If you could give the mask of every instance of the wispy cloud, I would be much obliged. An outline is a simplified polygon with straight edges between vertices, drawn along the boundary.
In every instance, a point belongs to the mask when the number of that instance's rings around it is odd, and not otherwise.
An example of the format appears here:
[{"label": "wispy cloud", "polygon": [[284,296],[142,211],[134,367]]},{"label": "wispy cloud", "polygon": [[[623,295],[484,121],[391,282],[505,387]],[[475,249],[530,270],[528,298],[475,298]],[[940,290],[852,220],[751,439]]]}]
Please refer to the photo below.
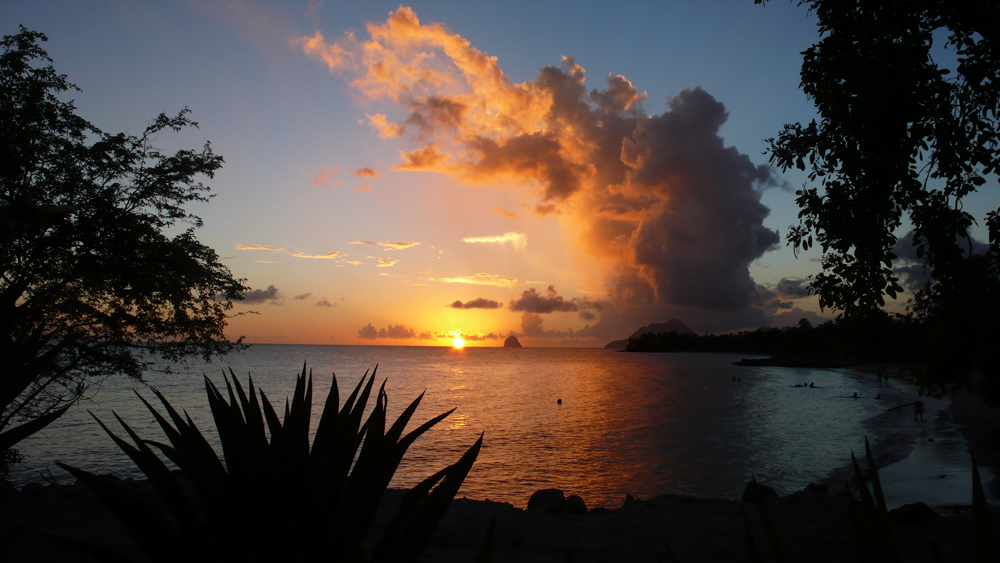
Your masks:
[{"label": "wispy cloud", "polygon": [[349,244],[368,245],[375,245],[398,250],[410,248],[419,245],[419,242],[389,241],[354,241]]},{"label": "wispy cloud", "polygon": [[317,259],[332,260],[340,258],[347,256],[347,254],[339,251],[331,252],[330,253],[315,255],[308,254],[300,252],[290,252],[289,254],[294,257],[308,259]]},{"label": "wispy cloud", "polygon": [[428,278],[429,280],[447,283],[456,283],[476,285],[487,285],[504,287],[508,287],[518,282],[518,280],[497,275],[482,273],[478,273],[473,276],[459,277],[435,278]]},{"label": "wispy cloud", "polygon": [[376,259],[378,262],[375,267],[390,267],[394,265],[400,261],[398,260],[392,260],[387,258],[377,257],[371,257]]},{"label": "wispy cloud", "polygon": [[494,206],[492,210],[493,213],[505,218],[513,220],[518,220],[518,216],[516,212],[503,208],[499,206]]},{"label": "wispy cloud", "polygon": [[508,244],[517,249],[524,249],[527,243],[527,233],[508,232],[501,235],[473,237],[467,237],[463,238],[463,242],[470,243],[479,243]]},{"label": "wispy cloud", "polygon": [[283,252],[291,256],[299,258],[310,259],[334,260],[348,256],[345,252],[336,251],[323,254],[310,254],[292,250],[285,248],[273,247],[262,245],[254,245],[236,244],[236,250],[261,250],[277,252]]},{"label": "wispy cloud", "polygon": [[302,294],[294,296],[293,299],[298,300],[303,300],[307,299],[312,296],[312,293],[304,293],[306,294]]},{"label": "wispy cloud", "polygon": [[263,250],[268,251],[283,252],[287,250],[284,248],[272,247],[263,245],[247,244],[236,244],[236,250]]},{"label": "wispy cloud", "polygon": [[331,181],[334,175],[340,172],[340,169],[324,165],[319,173],[315,175],[312,181],[314,185],[321,187],[333,187],[344,184],[342,182],[335,182]]}]

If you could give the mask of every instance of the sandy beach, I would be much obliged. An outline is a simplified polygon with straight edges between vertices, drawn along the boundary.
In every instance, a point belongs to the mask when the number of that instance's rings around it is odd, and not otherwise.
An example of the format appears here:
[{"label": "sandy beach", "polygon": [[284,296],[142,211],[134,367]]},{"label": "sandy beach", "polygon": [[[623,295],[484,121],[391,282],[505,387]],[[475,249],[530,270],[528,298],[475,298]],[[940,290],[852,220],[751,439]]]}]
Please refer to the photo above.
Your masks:
[{"label": "sandy beach", "polygon": [[[765,555],[769,549],[757,504],[728,500],[669,495],[581,515],[550,514],[521,506],[458,498],[449,509],[422,560],[430,563],[474,561],[493,516],[497,518],[493,562],[535,562],[564,561],[571,552],[575,562],[670,561],[670,553],[679,561],[737,561],[745,559],[745,524]],[[86,490],[77,485],[37,487],[8,496],[0,506],[0,560],[34,562],[91,560],[60,539],[81,540],[108,546],[143,560],[113,517]],[[854,560],[843,487],[830,486],[827,493],[798,492],[766,500],[766,505],[777,526],[782,544],[790,561],[835,562]],[[972,555],[970,499],[956,505],[934,506],[935,515],[910,520],[903,519],[895,523],[895,532],[906,561],[927,561],[932,549],[940,549],[944,561],[971,561]],[[995,438],[1000,427],[1000,409],[988,409],[976,395],[960,391],[941,422],[957,427],[991,480],[985,483],[995,523],[1000,523],[998,450]],[[895,465],[907,476],[906,462],[934,451],[936,442],[921,434],[910,457]],[[903,485],[912,492],[930,484],[937,467],[921,467],[920,476]],[[384,503],[382,521],[392,514],[400,493],[392,492]],[[135,481],[133,487],[149,493],[145,482]],[[886,476],[893,474],[892,464],[884,470]]]}]

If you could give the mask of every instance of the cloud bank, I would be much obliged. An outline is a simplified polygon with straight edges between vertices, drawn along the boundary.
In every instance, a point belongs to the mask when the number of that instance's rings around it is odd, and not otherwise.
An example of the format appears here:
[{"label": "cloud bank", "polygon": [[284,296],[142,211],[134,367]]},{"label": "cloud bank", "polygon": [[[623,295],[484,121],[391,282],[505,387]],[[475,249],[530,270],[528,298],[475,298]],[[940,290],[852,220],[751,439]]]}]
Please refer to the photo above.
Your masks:
[{"label": "cloud bank", "polygon": [[[728,117],[724,105],[700,88],[686,89],[667,101],[668,111],[652,116],[643,109],[648,97],[622,75],[607,75],[602,89],[587,89],[585,69],[571,57],[564,57],[559,65],[542,68],[534,79],[514,84],[504,74],[495,57],[488,56],[440,23],[421,23],[412,8],[400,7],[383,23],[367,25],[367,40],[352,33],[330,42],[320,32],[297,41],[305,53],[324,63],[333,73],[345,78],[356,95],[369,100],[386,99],[395,103],[400,115],[369,114],[369,123],[382,138],[404,138],[417,146],[402,155],[396,169],[443,173],[469,185],[511,185],[522,189],[538,215],[561,214],[576,231],[585,250],[603,260],[610,286],[609,298],[620,313],[690,310],[737,322],[760,317],[762,300],[748,266],[779,243],[778,233],[762,224],[770,209],[761,203],[760,191],[778,183],[769,167],[756,165],[734,147],[726,146],[719,132]],[[553,304],[551,296],[534,294],[526,302]]]}]

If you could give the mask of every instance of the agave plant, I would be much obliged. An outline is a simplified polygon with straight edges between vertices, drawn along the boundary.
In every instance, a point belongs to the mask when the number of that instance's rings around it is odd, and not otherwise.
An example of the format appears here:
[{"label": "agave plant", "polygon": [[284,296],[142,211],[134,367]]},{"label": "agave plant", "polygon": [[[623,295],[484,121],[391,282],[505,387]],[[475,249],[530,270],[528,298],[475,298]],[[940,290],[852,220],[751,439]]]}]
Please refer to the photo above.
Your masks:
[{"label": "agave plant", "polygon": [[[166,412],[166,418],[139,395],[163,430],[169,443],[141,439],[118,415],[114,414],[133,442],[122,439],[94,417],[120,448],[134,461],[157,491],[165,509],[150,505],[115,482],[60,463],[105,503],[151,560],[301,561],[306,560],[401,562],[418,560],[437,525],[472,466],[482,445],[482,435],[457,462],[437,472],[406,493],[394,519],[382,531],[377,541],[368,541],[383,496],[406,450],[421,435],[455,410],[434,417],[404,436],[404,430],[424,395],[417,397],[387,429],[385,381],[378,391],[373,409],[362,425],[363,414],[372,392],[377,366],[369,378],[367,372],[341,408],[335,376],[311,446],[309,441],[313,375],[303,367],[290,402],[287,398],[282,421],[263,391],[256,390],[250,377],[245,392],[232,371],[225,377],[225,395],[205,376],[206,392],[223,450],[222,460],[185,412],[183,418],[158,391],[153,390]],[[190,482],[190,487],[157,456],[152,447],[175,464]]]}]

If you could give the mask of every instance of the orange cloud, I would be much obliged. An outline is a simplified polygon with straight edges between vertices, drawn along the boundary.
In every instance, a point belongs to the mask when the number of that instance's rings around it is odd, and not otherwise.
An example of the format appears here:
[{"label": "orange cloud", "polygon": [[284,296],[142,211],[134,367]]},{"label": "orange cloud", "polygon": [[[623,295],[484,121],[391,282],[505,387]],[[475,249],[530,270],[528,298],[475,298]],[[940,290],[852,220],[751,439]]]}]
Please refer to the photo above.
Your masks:
[{"label": "orange cloud", "polygon": [[516,249],[524,249],[527,244],[527,233],[507,232],[502,235],[474,237],[467,237],[463,238],[463,242],[470,243],[482,243],[505,244],[509,244]]},{"label": "orange cloud", "polygon": [[503,208],[499,206],[495,206],[491,211],[496,214],[502,217],[513,220],[518,220],[518,215],[513,211],[508,210]]},{"label": "orange cloud", "polygon": [[335,259],[347,256],[347,253],[336,251],[325,254],[317,255],[312,255],[300,252],[290,252],[289,254],[294,257],[300,258],[311,259]]},{"label": "orange cloud", "polygon": [[421,244],[418,242],[394,241],[354,241],[350,244],[363,245],[375,245],[398,250],[410,248]]},{"label": "orange cloud", "polygon": [[236,250],[261,250],[282,252],[287,249],[281,248],[273,247],[262,245],[254,245],[236,244]]},{"label": "orange cloud", "polygon": [[352,172],[353,175],[361,177],[366,177],[374,179],[378,178],[379,174],[377,170],[369,167],[361,167]]},{"label": "orange cloud", "polygon": [[518,282],[518,280],[497,275],[482,273],[478,273],[473,276],[440,278],[427,278],[432,281],[437,281],[445,283],[456,283],[476,285],[486,285],[508,287]]},{"label": "orange cloud", "polygon": [[[412,8],[400,7],[385,22],[366,25],[367,40],[351,34],[329,42],[320,33],[297,40],[306,54],[324,62],[332,72],[344,77],[357,95],[368,100],[387,99],[395,102],[404,115],[392,121],[384,113],[367,116],[370,124],[384,138],[402,137],[418,147],[402,154],[395,169],[444,173],[466,184],[513,184],[534,198],[536,214],[561,214],[561,224],[574,229],[585,249],[604,260],[607,275],[613,279],[610,297],[648,315],[652,306],[734,311],[758,306],[761,300],[749,271],[750,264],[778,243],[778,235],[762,223],[770,210],[760,202],[761,190],[777,183],[769,167],[756,165],[733,147],[727,147],[718,132],[729,116],[722,104],[700,88],[689,89],[668,100],[668,112],[649,116],[642,106],[648,96],[620,74],[608,74],[602,88],[587,89],[585,69],[572,57],[563,57],[560,65],[543,67],[534,79],[514,84],[504,74],[498,62],[440,23],[421,23]],[[498,283],[490,278],[467,277],[436,280],[451,283]],[[527,325],[539,331],[531,316]]]}]

